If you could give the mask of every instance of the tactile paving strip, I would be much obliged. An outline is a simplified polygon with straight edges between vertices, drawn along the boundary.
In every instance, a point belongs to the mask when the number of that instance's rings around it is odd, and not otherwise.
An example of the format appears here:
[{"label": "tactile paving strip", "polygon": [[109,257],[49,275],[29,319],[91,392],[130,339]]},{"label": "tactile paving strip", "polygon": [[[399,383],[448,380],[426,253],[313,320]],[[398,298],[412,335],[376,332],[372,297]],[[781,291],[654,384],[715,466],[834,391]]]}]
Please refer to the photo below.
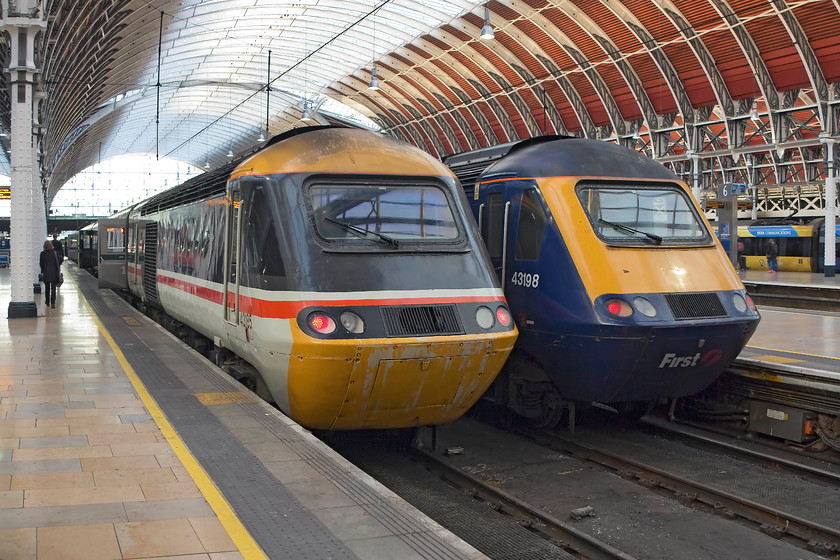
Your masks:
[{"label": "tactile paving strip", "polygon": [[[224,457],[237,456],[237,467],[251,454],[194,395],[195,391],[187,387],[181,379],[198,376],[205,393],[208,383],[224,395],[238,385],[187,346],[167,336],[153,352],[128,328],[124,319],[126,303],[116,296],[101,296],[92,279],[87,281],[76,275],[77,284],[136,372],[193,453],[222,492],[250,533],[271,558],[356,558],[329,531],[291,495],[255,457],[248,464],[247,473],[242,467],[232,471]],[[242,402],[236,406],[279,438],[313,468],[325,477],[423,558],[446,560],[467,558],[464,554],[435,533],[424,523],[412,516],[340,465],[327,453],[313,446],[292,427],[285,424],[276,416],[264,414],[264,403]],[[156,355],[173,355],[189,366],[187,374],[179,370],[180,380]],[[230,449],[221,449],[221,440],[236,443]],[[186,400],[191,406],[182,406]]]},{"label": "tactile paving strip", "polygon": [[[123,318],[114,313],[92,284],[95,280],[86,281],[81,275],[76,275],[77,285],[136,373],[195,457],[225,497],[243,524],[266,554],[272,558],[317,559],[356,559],[356,555],[347,548],[274,477],[258,460],[190,391],[171,370],[170,366],[160,360],[127,326]],[[185,347],[178,353],[186,353],[190,350]]]}]

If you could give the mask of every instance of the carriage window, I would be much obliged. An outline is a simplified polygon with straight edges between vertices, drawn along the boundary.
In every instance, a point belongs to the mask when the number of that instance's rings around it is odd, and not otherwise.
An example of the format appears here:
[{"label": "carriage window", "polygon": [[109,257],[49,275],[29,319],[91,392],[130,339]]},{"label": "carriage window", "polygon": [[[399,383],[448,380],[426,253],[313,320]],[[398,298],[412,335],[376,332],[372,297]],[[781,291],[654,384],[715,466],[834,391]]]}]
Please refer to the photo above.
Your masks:
[{"label": "carriage window", "polygon": [[596,233],[607,242],[625,245],[695,244],[699,243],[706,244],[711,242],[711,235],[686,193],[676,187],[633,185],[608,185],[586,184],[578,188],[578,197]]},{"label": "carriage window", "polygon": [[525,260],[538,260],[547,218],[536,190],[531,189],[523,193],[520,211],[517,235],[516,259]]},{"label": "carriage window", "polygon": [[106,230],[106,253],[122,253],[126,250],[125,241],[125,229],[120,227],[108,227]]},{"label": "carriage window", "polygon": [[442,189],[432,186],[344,185],[314,185],[309,190],[317,232],[325,241],[345,244],[386,245],[398,247],[400,242],[422,243],[446,241],[450,242],[460,238],[460,232],[453,215],[449,200]]}]

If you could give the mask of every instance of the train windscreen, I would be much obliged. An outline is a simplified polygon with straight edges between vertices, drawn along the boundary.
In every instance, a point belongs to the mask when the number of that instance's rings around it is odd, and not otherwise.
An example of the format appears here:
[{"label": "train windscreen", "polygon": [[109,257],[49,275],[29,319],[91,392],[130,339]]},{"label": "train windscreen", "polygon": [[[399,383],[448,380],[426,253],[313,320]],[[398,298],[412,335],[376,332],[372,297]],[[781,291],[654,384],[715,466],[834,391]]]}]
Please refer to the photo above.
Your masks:
[{"label": "train windscreen", "polygon": [[457,240],[461,235],[449,200],[442,189],[434,186],[404,186],[394,187],[382,185],[314,185],[308,188],[318,234],[326,241],[356,244],[387,244],[398,246],[400,242],[420,243],[445,241],[450,242]]},{"label": "train windscreen", "polygon": [[687,194],[676,186],[627,186],[611,184],[583,184],[578,186],[577,195],[597,234],[608,243],[627,245],[668,245],[707,244],[711,242],[711,236]]}]

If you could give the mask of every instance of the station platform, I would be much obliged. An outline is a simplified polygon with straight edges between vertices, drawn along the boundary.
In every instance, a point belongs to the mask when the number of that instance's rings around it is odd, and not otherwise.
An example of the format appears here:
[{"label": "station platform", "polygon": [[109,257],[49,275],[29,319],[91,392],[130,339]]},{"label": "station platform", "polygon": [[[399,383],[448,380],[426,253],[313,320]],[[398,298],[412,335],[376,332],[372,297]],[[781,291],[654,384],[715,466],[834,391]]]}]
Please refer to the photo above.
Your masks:
[{"label": "station platform", "polygon": [[771,273],[766,270],[747,270],[738,272],[741,279],[746,285],[758,284],[777,285],[786,285],[807,288],[821,288],[829,290],[840,290],[840,275],[836,275],[832,277],[827,277],[822,273],[796,272],[790,272],[780,271],[776,273]]},{"label": "station platform", "polygon": [[[65,260],[65,280],[53,309],[43,307],[44,294],[37,294],[38,317],[5,320],[0,326],[0,560],[69,560],[168,559],[191,560],[280,559],[358,559],[362,560],[479,559],[486,557],[402,500],[278,411],[260,399],[110,291],[98,289],[96,279]],[[0,307],[7,310],[10,299],[9,269],[0,269]]]}]

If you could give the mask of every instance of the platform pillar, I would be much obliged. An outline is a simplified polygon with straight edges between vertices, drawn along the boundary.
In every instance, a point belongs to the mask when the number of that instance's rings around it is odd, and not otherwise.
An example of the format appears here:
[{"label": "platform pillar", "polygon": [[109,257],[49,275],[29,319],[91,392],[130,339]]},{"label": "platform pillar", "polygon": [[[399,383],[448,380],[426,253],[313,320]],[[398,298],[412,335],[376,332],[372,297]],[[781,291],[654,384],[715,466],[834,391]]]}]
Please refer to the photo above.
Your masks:
[{"label": "platform pillar", "polygon": [[820,139],[824,145],[826,159],[825,180],[826,184],[825,195],[825,240],[824,273],[825,277],[834,277],[836,266],[836,180],[835,149],[836,139],[828,134],[821,134]]},{"label": "platform pillar", "polygon": [[8,318],[37,317],[37,309],[34,298],[34,286],[37,282],[38,266],[38,253],[34,252],[34,240],[39,238],[42,245],[40,222],[45,221],[43,193],[36,159],[33,129],[33,101],[36,75],[39,70],[35,63],[36,34],[46,27],[39,0],[2,0],[2,17],[0,27],[9,37],[10,51],[8,71],[10,78],[11,129],[10,133],[11,201],[10,238],[11,260],[11,298],[8,310]]}]

